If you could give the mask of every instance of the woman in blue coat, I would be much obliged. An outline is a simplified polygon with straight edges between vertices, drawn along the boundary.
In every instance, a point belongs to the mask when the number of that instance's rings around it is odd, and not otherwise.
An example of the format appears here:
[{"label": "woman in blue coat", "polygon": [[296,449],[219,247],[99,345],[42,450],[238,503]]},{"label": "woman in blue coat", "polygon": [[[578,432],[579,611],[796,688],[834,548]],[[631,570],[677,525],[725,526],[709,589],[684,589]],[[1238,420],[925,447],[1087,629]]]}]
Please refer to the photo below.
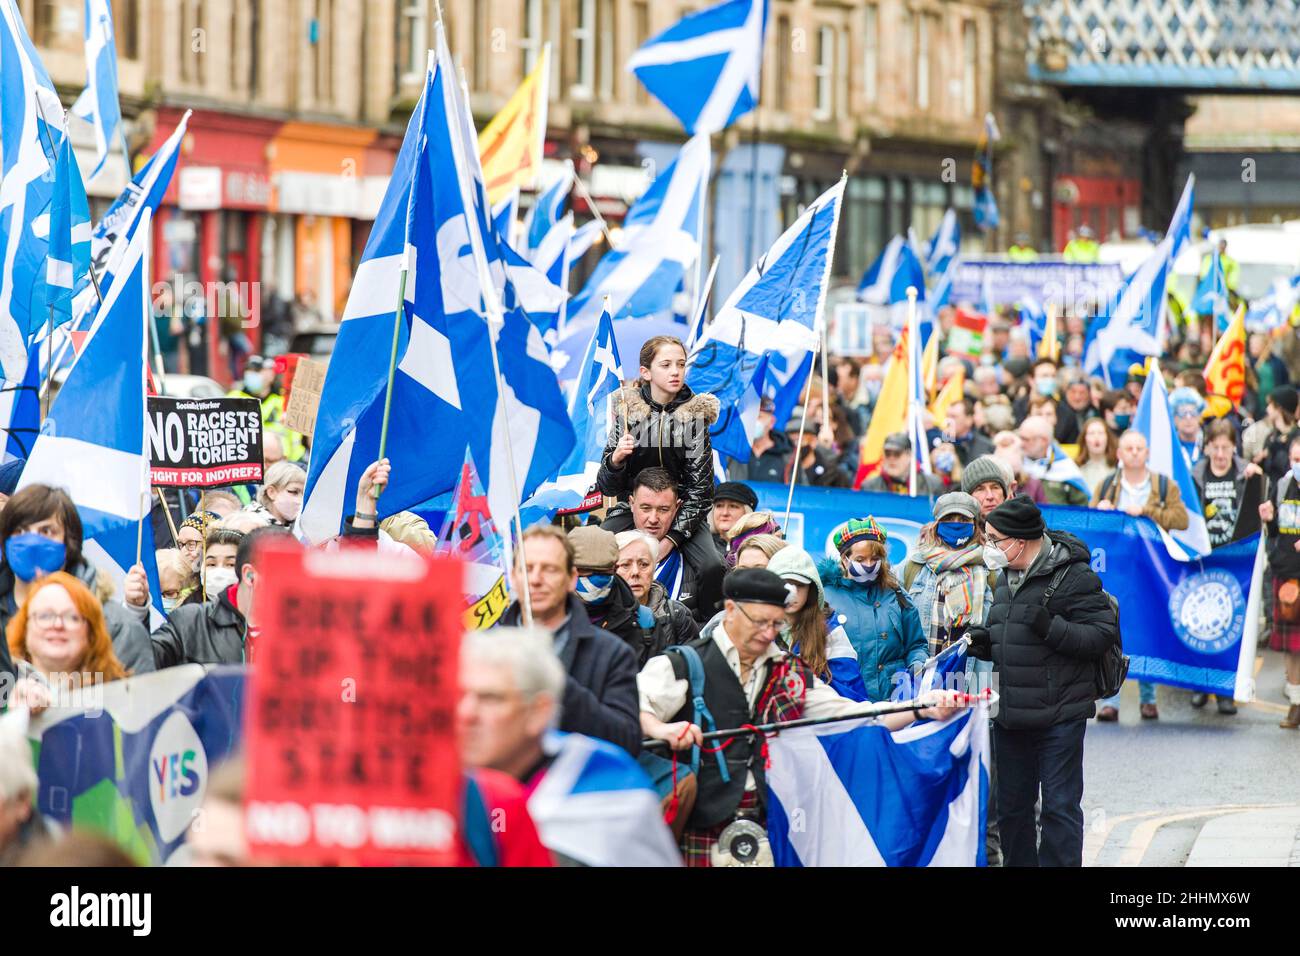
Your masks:
[{"label": "woman in blue coat", "polygon": [[838,619],[857,655],[859,667],[869,699],[874,701],[888,700],[897,685],[908,684],[907,676],[918,676],[927,658],[927,640],[918,612],[901,587],[888,562],[886,532],[870,517],[863,519],[851,519],[835,531],[831,541],[840,554],[839,561],[825,559],[817,566],[827,603],[837,611]]}]

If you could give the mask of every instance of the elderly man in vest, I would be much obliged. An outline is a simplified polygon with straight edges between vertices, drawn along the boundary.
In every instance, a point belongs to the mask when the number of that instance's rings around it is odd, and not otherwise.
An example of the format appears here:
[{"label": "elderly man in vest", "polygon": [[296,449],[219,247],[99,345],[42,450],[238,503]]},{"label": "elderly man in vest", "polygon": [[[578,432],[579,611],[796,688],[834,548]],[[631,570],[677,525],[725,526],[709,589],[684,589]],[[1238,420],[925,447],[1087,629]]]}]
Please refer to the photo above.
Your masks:
[{"label": "elderly man in vest", "polygon": [[[748,724],[848,715],[869,710],[873,705],[843,699],[800,661],[782,651],[775,640],[785,621],[784,607],[790,593],[784,580],[764,568],[737,569],[725,578],[723,621],[708,636],[649,660],[638,677],[641,727],[647,736],[668,742],[675,751],[687,751],[702,744],[702,722],[711,730],[736,728]],[[723,832],[743,819],[762,830],[766,821],[766,785],[761,746],[751,735],[736,736],[725,749],[714,753],[699,752],[697,795],[682,842],[688,866],[734,865],[737,861],[728,850],[731,837]],[[942,692],[934,698],[940,705],[917,710],[921,718],[946,719],[956,712],[953,696]],[[694,711],[691,672],[696,661],[703,678],[703,700],[708,713]],[[881,722],[893,731],[913,721],[912,713],[885,715]]]}]

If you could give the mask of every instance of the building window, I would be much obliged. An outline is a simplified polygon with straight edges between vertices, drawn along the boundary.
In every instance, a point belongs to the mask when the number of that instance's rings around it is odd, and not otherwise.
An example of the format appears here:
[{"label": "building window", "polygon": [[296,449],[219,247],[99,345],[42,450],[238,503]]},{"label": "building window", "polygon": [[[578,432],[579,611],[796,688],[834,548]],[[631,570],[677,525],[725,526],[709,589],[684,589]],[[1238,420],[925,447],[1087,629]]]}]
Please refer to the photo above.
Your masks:
[{"label": "building window", "polygon": [[139,59],[139,0],[114,0],[112,5],[114,21],[113,26],[116,52],[119,59],[134,60]]},{"label": "building window", "polygon": [[864,11],[864,67],[863,86],[866,103],[876,103],[878,94],[879,42],[879,8],[873,4],[867,6]]},{"label": "building window", "polygon": [[978,68],[978,38],[977,27],[974,21],[968,20],[963,25],[963,109],[966,116],[975,116],[978,108]]},{"label": "building window", "polygon": [[828,120],[834,116],[835,69],[834,65],[837,37],[833,27],[824,25],[818,28],[814,73],[815,91],[813,117],[820,120]]},{"label": "building window", "polygon": [[571,94],[574,99],[589,100],[593,97],[595,71],[596,21],[596,0],[578,0],[578,16],[577,25],[572,34],[576,47],[576,72]]},{"label": "building window", "polygon": [[308,22],[308,36],[314,67],[313,93],[316,104],[329,104],[332,100],[332,52],[333,0],[314,0],[311,9],[313,15]]},{"label": "building window", "polygon": [[777,19],[776,42],[776,70],[775,81],[772,85],[775,92],[775,105],[777,110],[784,111],[788,109],[788,88],[791,71],[791,49],[792,41],[791,22],[788,15],[782,14]]},{"label": "building window", "polygon": [[205,13],[202,0],[181,0],[178,21],[180,29],[180,63],[182,80],[202,85],[205,79],[206,53],[207,40],[204,34]]},{"label": "building window", "polygon": [[915,103],[919,109],[928,109],[930,100],[930,16],[923,14],[916,19],[916,56]]},{"label": "building window", "polygon": [[520,44],[523,54],[523,75],[528,75],[534,68],[544,46],[543,29],[543,14],[544,0],[525,0],[523,12],[523,37]]},{"label": "building window", "polygon": [[599,96],[602,101],[612,101],[614,97],[614,82],[617,42],[615,0],[598,0],[598,36],[597,51]]},{"label": "building window", "polygon": [[398,0],[398,35],[397,78],[399,85],[406,81],[419,80],[426,73],[429,44],[429,25],[427,0]]},{"label": "building window", "polygon": [[[904,8],[899,14],[899,27],[897,35],[899,50],[899,63],[908,64],[912,62],[914,53],[913,18],[910,10]],[[904,88],[901,92],[910,100],[914,95],[914,80],[910,73],[904,69],[899,69],[897,73],[900,85]]]},{"label": "building window", "polygon": [[[651,38],[651,24],[649,0],[635,0],[633,8],[633,19],[635,34],[635,43],[637,50]],[[643,84],[634,77],[631,81],[634,89],[634,100],[639,104],[649,103],[649,96]]]},{"label": "building window", "polygon": [[471,65],[470,80],[475,91],[487,91],[490,87],[490,71],[489,67],[491,51],[492,31],[487,4],[474,2],[471,22],[473,50]]}]

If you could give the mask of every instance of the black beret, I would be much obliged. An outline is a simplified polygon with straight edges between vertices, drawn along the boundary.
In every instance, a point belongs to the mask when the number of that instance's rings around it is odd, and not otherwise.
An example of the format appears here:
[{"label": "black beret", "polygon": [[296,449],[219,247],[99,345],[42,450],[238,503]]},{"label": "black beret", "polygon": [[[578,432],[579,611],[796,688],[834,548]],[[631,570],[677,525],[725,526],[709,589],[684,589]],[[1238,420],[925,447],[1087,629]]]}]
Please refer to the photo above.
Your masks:
[{"label": "black beret", "polygon": [[754,603],[784,607],[791,596],[786,584],[777,574],[764,568],[743,568],[730,571],[723,580],[723,592],[725,597],[738,603]]},{"label": "black beret", "polygon": [[724,500],[737,502],[747,506],[752,509],[756,509],[758,505],[758,497],[755,491],[747,485],[741,482],[727,481],[718,484],[713,495],[713,501]]}]

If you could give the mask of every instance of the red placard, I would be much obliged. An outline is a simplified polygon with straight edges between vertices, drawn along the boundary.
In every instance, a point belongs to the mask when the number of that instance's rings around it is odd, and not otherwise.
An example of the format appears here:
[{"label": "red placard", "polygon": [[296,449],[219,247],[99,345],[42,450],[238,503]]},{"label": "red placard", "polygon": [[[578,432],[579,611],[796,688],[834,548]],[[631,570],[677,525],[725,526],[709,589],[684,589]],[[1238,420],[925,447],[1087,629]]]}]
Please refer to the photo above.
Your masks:
[{"label": "red placard", "polygon": [[449,865],[456,859],[460,773],[454,726],[461,619],[463,566],[457,561],[378,553],[370,548],[345,548],[333,553],[279,547],[256,554],[258,637],[245,721],[248,768],[245,819],[251,853],[276,860],[373,865]]}]

